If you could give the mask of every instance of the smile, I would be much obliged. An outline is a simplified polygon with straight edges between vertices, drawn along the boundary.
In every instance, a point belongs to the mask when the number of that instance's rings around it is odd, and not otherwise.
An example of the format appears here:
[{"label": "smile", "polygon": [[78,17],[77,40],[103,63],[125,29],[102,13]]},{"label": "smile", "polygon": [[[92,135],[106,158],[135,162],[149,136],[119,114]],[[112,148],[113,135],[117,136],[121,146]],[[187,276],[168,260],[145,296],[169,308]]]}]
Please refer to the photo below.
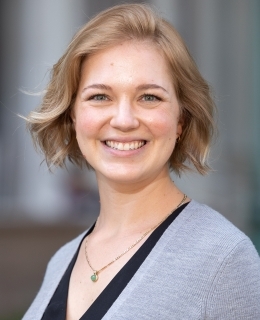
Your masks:
[{"label": "smile", "polygon": [[136,141],[128,142],[124,143],[122,142],[110,141],[108,140],[104,143],[109,147],[117,150],[124,151],[135,150],[140,148],[145,145],[146,142],[144,140],[140,141]]}]

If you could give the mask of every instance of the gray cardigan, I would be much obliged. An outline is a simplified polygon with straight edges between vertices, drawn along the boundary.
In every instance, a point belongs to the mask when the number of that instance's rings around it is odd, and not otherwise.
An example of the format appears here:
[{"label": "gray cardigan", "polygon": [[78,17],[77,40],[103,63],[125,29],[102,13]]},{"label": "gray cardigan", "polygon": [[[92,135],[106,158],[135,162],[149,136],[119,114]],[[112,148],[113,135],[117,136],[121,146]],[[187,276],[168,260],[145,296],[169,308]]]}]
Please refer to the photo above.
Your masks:
[{"label": "gray cardigan", "polygon": [[[191,201],[164,233],[141,266],[103,318],[117,320],[150,320],[169,319],[184,320],[211,319],[260,320],[260,258],[249,238],[240,231],[220,214],[205,205]],[[42,286],[32,305],[24,316],[23,320],[37,320],[41,318],[62,276],[67,268],[83,237],[85,232],[61,248],[49,262]]]}]

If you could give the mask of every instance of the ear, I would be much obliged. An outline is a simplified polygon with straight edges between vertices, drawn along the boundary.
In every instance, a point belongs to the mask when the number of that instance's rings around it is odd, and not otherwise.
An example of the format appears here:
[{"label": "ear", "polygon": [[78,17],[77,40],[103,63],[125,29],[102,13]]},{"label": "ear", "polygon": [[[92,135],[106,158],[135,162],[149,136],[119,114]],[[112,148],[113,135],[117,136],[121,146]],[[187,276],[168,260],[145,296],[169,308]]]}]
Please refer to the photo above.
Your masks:
[{"label": "ear", "polygon": [[74,109],[73,107],[72,110],[70,112],[70,117],[73,123],[74,125],[76,121]]},{"label": "ear", "polygon": [[178,121],[176,133],[177,138],[180,137],[183,131],[184,120],[182,116],[181,115]]}]

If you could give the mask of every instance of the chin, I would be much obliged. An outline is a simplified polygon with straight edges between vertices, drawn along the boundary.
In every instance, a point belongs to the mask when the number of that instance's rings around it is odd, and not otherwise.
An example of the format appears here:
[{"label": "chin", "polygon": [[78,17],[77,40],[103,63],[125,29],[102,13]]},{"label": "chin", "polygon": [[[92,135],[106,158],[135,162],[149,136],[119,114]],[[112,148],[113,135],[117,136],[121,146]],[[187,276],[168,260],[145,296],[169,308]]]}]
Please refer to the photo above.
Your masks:
[{"label": "chin", "polygon": [[121,173],[117,172],[117,174],[109,175],[111,176],[106,176],[107,180],[109,180],[114,183],[125,184],[129,184],[136,183],[140,182],[144,180],[144,176],[141,174],[125,173]]},{"label": "chin", "polygon": [[139,170],[137,169],[135,164],[135,167],[131,166],[127,168],[125,167],[121,168],[117,166],[108,168],[102,172],[96,173],[98,181],[99,179],[103,180],[104,179],[114,184],[115,183],[122,185],[131,185],[141,183],[139,184],[148,183],[152,180],[156,180],[156,177],[160,177],[165,174],[163,169],[153,170]]}]

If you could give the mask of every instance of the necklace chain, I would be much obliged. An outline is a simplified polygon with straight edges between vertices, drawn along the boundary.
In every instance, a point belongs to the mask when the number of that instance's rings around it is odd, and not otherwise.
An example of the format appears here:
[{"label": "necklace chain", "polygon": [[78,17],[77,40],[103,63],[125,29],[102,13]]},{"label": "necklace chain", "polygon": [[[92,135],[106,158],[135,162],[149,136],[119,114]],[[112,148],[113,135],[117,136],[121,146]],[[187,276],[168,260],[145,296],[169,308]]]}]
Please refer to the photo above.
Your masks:
[{"label": "necklace chain", "polygon": [[88,237],[86,238],[85,245],[85,254],[87,262],[89,266],[92,270],[93,271],[93,275],[90,277],[93,282],[95,282],[98,280],[98,276],[100,272],[104,270],[112,264],[119,259],[134,247],[148,234],[158,227],[161,224],[178,208],[184,203],[187,198],[187,196],[185,193],[184,196],[180,203],[177,206],[175,210],[171,212],[158,223],[147,231],[140,237],[130,246],[106,265],[100,269],[99,270],[95,270],[92,266],[89,260],[87,252],[87,245]]}]

